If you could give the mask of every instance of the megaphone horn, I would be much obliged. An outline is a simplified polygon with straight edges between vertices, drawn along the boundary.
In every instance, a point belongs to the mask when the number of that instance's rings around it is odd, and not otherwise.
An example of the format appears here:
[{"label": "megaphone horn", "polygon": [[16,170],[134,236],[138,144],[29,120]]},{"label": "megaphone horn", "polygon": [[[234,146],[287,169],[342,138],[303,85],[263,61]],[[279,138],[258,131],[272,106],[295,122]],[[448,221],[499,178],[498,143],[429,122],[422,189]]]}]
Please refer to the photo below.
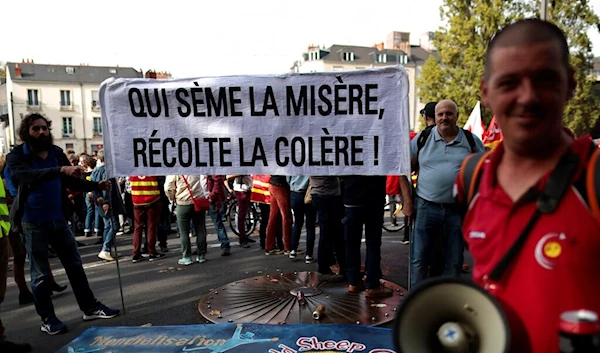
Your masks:
[{"label": "megaphone horn", "polygon": [[484,289],[469,281],[457,278],[435,278],[424,282],[410,291],[400,306],[395,319],[393,332],[396,351],[400,353],[405,352],[411,352],[438,353],[442,352],[465,353],[508,353],[510,348],[510,329],[504,313],[499,303],[488,293]]}]

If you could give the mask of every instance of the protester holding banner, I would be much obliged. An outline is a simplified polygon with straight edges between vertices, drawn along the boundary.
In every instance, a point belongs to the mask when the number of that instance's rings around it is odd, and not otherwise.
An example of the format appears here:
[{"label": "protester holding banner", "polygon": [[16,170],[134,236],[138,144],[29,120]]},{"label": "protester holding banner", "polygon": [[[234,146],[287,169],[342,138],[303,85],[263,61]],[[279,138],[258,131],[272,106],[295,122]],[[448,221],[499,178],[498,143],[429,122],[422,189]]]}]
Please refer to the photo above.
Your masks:
[{"label": "protester holding banner", "polygon": [[[576,89],[574,71],[570,64],[569,46],[564,33],[555,24],[537,19],[526,19],[508,25],[495,35],[487,48],[484,74],[481,85],[482,102],[493,112],[504,139],[488,154],[473,155],[463,164],[456,184],[457,200],[465,212],[463,234],[474,260],[473,279],[498,299],[507,316],[511,331],[510,352],[558,353],[562,340],[559,336],[559,325],[563,312],[585,310],[600,314],[600,222],[599,191],[600,151],[593,144],[589,136],[576,139],[563,127],[564,112]],[[597,326],[597,319],[588,322],[583,317],[572,327]]]},{"label": "protester holding banner", "polygon": [[65,269],[80,308],[84,313],[83,320],[91,320],[99,318],[113,318],[119,314],[119,310],[111,309],[96,300],[89,286],[73,234],[66,221],[68,209],[67,189],[81,191],[110,190],[110,183],[103,181],[98,183],[79,179],[84,170],[79,166],[71,166],[63,151],[53,144],[53,138],[50,129],[50,121],[37,113],[26,115],[19,128],[19,136],[24,143],[15,147],[7,157],[7,163],[12,175],[13,181],[19,186],[11,212],[11,223],[13,227],[21,229],[31,266],[31,283],[37,311],[42,320],[41,331],[53,335],[66,331],[66,326],[56,317],[51,297],[50,269],[48,265],[48,246],[52,245]]},{"label": "protester holding banner", "polygon": [[225,180],[224,176],[220,175],[207,175],[207,186],[208,198],[210,202],[209,214],[217,232],[217,237],[221,244],[222,256],[230,256],[230,244],[223,221],[223,217],[225,196],[225,188],[224,184]]}]

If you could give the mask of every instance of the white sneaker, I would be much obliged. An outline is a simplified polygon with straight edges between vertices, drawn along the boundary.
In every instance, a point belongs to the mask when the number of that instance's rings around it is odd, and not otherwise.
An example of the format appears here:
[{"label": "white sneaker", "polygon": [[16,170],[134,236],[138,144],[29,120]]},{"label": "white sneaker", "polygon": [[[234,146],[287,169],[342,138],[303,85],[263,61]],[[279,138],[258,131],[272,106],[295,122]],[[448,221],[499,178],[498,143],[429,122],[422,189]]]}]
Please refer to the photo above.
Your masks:
[{"label": "white sneaker", "polygon": [[115,259],[111,256],[110,252],[106,251],[101,251],[98,255],[99,258],[108,261],[115,261]]},{"label": "white sneaker", "polygon": [[289,253],[289,258],[291,259],[295,259],[296,257],[296,252],[297,251],[293,250]]},{"label": "white sneaker", "polygon": [[305,262],[306,264],[310,264],[314,262],[315,261],[313,257],[308,255],[306,255],[305,258]]}]

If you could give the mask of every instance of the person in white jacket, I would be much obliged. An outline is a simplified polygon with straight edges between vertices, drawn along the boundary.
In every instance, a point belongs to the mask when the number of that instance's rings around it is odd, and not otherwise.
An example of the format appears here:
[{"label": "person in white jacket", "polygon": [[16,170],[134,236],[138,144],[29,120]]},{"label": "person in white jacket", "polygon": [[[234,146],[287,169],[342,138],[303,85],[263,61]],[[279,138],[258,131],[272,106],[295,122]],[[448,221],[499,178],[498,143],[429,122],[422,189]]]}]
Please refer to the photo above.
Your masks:
[{"label": "person in white jacket", "polygon": [[193,264],[189,232],[193,222],[197,239],[196,243],[198,252],[196,262],[201,263],[206,262],[206,257],[207,248],[205,222],[205,211],[196,212],[194,209],[194,203],[193,199],[206,198],[203,182],[202,184],[203,176],[197,175],[173,175],[167,176],[164,188],[166,194],[171,202],[176,205],[176,214],[177,222],[182,248],[182,258],[178,260],[178,264],[187,266]]}]

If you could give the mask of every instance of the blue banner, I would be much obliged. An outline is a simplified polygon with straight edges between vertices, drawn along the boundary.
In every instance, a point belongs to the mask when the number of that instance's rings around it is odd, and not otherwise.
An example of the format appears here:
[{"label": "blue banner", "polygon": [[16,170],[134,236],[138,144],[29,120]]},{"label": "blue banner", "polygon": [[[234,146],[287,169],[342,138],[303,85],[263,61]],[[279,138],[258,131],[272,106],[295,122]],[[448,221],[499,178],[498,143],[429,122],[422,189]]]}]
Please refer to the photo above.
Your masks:
[{"label": "blue banner", "polygon": [[93,327],[88,329],[66,346],[60,349],[57,353],[172,353],[188,352],[209,353],[231,352],[300,353],[332,353],[336,352],[395,353],[393,348],[392,331],[387,329],[353,325],[276,325],[254,324],[209,324],[203,325],[132,327]]}]

